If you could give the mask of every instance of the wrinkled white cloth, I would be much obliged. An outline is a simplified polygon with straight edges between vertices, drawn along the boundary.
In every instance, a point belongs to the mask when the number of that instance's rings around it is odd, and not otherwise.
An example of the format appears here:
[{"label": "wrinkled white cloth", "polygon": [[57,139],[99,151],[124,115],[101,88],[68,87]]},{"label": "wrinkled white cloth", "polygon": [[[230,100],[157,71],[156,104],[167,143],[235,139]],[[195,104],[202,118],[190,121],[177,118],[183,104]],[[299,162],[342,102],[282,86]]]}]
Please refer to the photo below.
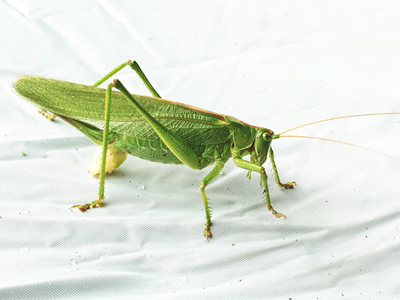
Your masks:
[{"label": "wrinkled white cloth", "polygon": [[[318,136],[353,143],[377,151],[373,152],[341,144],[296,138],[280,138],[272,143],[281,180],[298,182],[293,190],[283,191],[274,184],[270,162],[265,163],[273,208],[287,216],[286,220],[275,218],[265,207],[258,174],[253,173],[251,182],[245,177],[246,173],[229,161],[221,174],[206,189],[213,211],[212,239],[206,244],[202,235],[204,219],[199,183],[211,169],[195,171],[183,166],[160,165],[131,157],[107,178],[105,206],[84,212],[68,210],[69,206],[90,202],[96,198],[99,180],[86,173],[96,146],[80,133],[59,119],[52,123],[36,113],[36,108],[13,94],[11,83],[18,74],[31,74],[91,85],[117,65],[129,59],[136,59],[156,89],[163,97],[235,117],[248,123],[269,128],[277,133],[316,120],[351,114],[400,111],[400,4],[396,1],[300,1],[81,1],[0,1],[0,29],[2,40],[0,51],[0,241],[0,299],[391,299],[400,297],[400,237],[399,156],[400,115],[346,119],[313,125],[287,134]],[[116,75],[132,93],[149,94],[133,71],[126,69]]]}]

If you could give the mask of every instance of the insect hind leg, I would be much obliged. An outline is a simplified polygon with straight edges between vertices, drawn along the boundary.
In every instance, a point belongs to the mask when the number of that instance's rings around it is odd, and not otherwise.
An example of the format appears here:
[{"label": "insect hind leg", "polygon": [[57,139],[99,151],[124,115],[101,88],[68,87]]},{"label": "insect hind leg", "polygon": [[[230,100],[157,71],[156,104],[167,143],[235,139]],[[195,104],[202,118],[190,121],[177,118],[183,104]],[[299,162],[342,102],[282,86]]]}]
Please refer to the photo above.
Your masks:
[{"label": "insect hind leg", "polygon": [[81,205],[74,205],[69,209],[77,208],[82,211],[84,211],[90,208],[100,207],[103,205],[104,195],[105,178],[106,172],[106,164],[107,152],[109,137],[110,116],[111,100],[111,93],[113,85],[111,82],[107,87],[105,101],[105,117],[103,133],[103,140],[101,156],[101,164],[99,177],[100,177],[98,196],[97,200]]},{"label": "insect hind leg", "polygon": [[100,79],[95,83],[91,86],[97,87],[98,86],[117,73],[125,67],[129,65],[136,73],[138,76],[142,81],[153,96],[157,98],[162,98],[161,97],[155,89],[147,78],[137,62],[129,60],[119,65],[112,70]]}]

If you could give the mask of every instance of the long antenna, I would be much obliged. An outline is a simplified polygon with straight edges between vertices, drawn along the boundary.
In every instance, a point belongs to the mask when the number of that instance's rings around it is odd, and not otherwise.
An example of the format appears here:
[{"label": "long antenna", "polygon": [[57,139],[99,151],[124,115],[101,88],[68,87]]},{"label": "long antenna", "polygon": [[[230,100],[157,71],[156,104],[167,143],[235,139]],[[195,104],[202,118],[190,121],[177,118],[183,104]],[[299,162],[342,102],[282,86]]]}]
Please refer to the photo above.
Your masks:
[{"label": "long antenna", "polygon": [[277,135],[281,136],[281,135],[294,130],[297,129],[311,125],[324,122],[341,119],[357,117],[369,116],[388,115],[396,115],[400,114],[400,112],[388,112],[384,113],[370,113],[366,114],[350,115],[338,117],[330,118],[312,122],[310,123],[304,124],[290,129],[282,132],[279,134]]},{"label": "long antenna", "polygon": [[[357,145],[350,143],[332,139],[317,137],[308,136],[296,135],[285,135],[279,134],[279,138],[283,137],[287,137],[304,138],[320,140],[338,143],[345,145],[351,146],[381,155],[393,159],[397,161],[400,161],[400,158],[378,151],[377,151],[373,149]],[[306,125],[310,125],[315,123],[311,123],[310,124],[306,124]],[[319,120],[317,123],[320,122]]]}]

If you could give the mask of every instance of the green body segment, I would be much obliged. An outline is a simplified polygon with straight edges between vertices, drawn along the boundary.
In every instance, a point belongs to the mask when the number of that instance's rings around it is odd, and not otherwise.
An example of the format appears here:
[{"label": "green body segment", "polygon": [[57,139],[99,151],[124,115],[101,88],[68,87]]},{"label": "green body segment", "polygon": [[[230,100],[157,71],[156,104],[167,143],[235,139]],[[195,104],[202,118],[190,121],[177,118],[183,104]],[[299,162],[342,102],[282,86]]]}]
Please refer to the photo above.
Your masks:
[{"label": "green body segment", "polygon": [[[84,210],[89,208],[101,206],[104,196],[104,184],[107,148],[112,144],[110,148],[117,149],[146,160],[169,164],[185,164],[194,169],[201,169],[214,163],[214,167],[200,183],[200,190],[205,212],[205,227],[203,233],[207,241],[211,234],[211,213],[205,189],[208,184],[219,175],[227,160],[231,157],[237,166],[248,171],[249,178],[252,171],[260,174],[260,184],[263,188],[266,207],[277,217],[285,216],[273,210],[270,200],[265,169],[263,165],[269,155],[275,176],[275,180],[280,187],[292,189],[294,182],[284,184],[280,182],[270,145],[272,139],[280,137],[268,129],[247,124],[232,117],[226,116],[172,101],[161,99],[136,62],[128,61],[115,68],[92,86],[88,86],[28,75],[18,77],[13,86],[18,94],[31,103],[61,118],[76,128],[98,145],[102,145],[102,153],[99,192],[97,200],[81,205],[72,206]],[[115,80],[107,86],[107,92],[97,86],[128,65],[135,71],[154,97],[142,96],[129,93],[120,81]],[[242,159],[245,155],[250,155],[250,160]],[[112,91],[113,87],[120,91]]]},{"label": "green body segment", "polygon": [[[14,84],[15,90],[28,101],[61,117],[79,130],[100,146],[102,142],[102,132],[104,125],[104,113],[105,89],[39,77],[33,76],[20,76]],[[159,122],[173,133],[181,137],[184,142],[191,146],[198,156],[206,158],[209,162],[204,167],[214,162],[214,152],[226,144],[230,144],[233,137],[226,121],[218,115],[214,115],[196,111],[174,102],[147,96],[134,95],[141,106]],[[130,154],[146,160],[168,164],[182,164],[160,138],[151,126],[126,100],[120,92],[113,90],[110,115],[110,142],[115,144],[120,149]]]}]

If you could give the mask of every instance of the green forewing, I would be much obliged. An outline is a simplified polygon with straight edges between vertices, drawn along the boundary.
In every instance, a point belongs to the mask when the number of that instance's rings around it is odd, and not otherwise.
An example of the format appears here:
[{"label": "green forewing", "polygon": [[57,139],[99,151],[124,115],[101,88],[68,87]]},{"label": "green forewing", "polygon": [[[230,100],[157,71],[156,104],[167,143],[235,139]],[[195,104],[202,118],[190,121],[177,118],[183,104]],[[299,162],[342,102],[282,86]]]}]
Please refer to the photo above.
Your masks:
[{"label": "green forewing", "polygon": [[[105,90],[100,88],[28,75],[20,76],[14,84],[15,90],[27,100],[55,114],[80,121],[102,129],[104,125],[104,112]],[[134,95],[141,106],[167,128],[178,135],[186,142],[191,145],[206,145],[224,143],[232,137],[228,124],[222,115],[217,114],[175,102],[146,96]],[[131,105],[120,92],[113,91],[112,96],[110,130],[116,133],[149,140],[159,140],[158,136],[152,128]]]}]

